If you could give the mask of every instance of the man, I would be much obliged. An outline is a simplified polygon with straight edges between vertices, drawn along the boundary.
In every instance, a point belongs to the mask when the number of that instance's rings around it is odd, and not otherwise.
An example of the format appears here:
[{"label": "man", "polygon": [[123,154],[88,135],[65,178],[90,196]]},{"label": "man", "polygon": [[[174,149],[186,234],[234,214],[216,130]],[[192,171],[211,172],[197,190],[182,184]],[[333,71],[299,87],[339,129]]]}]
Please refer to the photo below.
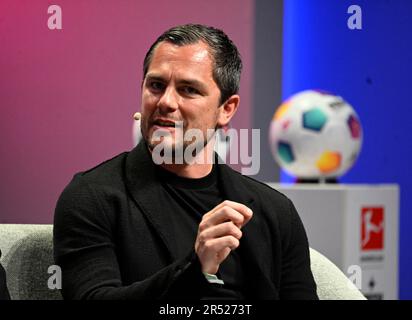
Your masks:
[{"label": "man", "polygon": [[[63,282],[62,293],[65,298],[77,299],[317,299],[315,282],[311,273],[307,238],[302,223],[291,201],[283,195],[263,184],[243,176],[222,164],[212,164],[214,137],[207,132],[227,125],[237,110],[240,99],[238,94],[241,66],[238,50],[223,32],[217,29],[200,25],[184,25],[170,29],[160,36],[148,51],[144,63],[144,78],[142,84],[142,111],[141,128],[143,140],[133,151],[123,153],[90,170],[77,174],[63,192],[56,207],[54,227],[54,246],[56,263],[62,267]],[[197,139],[181,139],[190,130],[201,132]],[[181,157],[192,145],[196,145],[192,160]],[[165,162],[154,161],[167,155]]]}]

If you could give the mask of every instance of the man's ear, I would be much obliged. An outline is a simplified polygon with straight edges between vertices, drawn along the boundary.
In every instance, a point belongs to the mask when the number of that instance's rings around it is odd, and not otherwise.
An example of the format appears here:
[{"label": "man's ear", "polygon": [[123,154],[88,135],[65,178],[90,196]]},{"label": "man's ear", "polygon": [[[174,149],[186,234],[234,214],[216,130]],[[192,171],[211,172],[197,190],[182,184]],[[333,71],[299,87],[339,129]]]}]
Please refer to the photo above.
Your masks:
[{"label": "man's ear", "polygon": [[222,127],[227,125],[230,121],[236,112],[240,102],[240,98],[239,95],[231,95],[219,108],[219,114],[217,123],[218,127]]}]

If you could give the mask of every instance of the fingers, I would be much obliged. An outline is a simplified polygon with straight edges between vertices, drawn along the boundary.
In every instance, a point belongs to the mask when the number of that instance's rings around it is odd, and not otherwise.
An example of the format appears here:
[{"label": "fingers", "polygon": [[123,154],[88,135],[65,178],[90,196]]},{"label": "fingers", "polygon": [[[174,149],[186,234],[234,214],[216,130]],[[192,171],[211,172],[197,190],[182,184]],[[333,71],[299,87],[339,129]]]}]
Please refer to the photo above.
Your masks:
[{"label": "fingers", "polygon": [[217,253],[227,248],[230,249],[229,252],[232,250],[236,249],[239,245],[239,240],[232,236],[228,236],[230,235],[215,239],[211,239],[206,242],[203,249],[212,252]]},{"label": "fingers", "polygon": [[245,219],[243,215],[237,211],[232,208],[228,207],[223,207],[212,214],[208,216],[204,216],[199,226],[199,231],[202,232],[202,231],[212,227],[229,221],[240,229],[243,226]]},{"label": "fingers", "polygon": [[252,218],[252,210],[243,204],[227,200],[218,205],[209,212],[204,215],[198,229],[198,233],[195,244],[195,250],[200,260],[202,267],[202,271],[213,274],[217,272],[220,265],[228,256],[232,250],[236,249],[239,245],[242,234],[241,228]]},{"label": "fingers", "polygon": [[202,222],[206,223],[206,226],[215,225],[229,220],[231,221],[240,228],[244,226],[251,218],[253,214],[252,210],[243,204],[227,200],[221,203],[209,212],[203,216]]},{"label": "fingers", "polygon": [[199,243],[204,244],[207,240],[227,236],[232,236],[237,239],[240,239],[242,236],[242,231],[231,221],[213,226],[204,230],[204,231],[199,233]]}]

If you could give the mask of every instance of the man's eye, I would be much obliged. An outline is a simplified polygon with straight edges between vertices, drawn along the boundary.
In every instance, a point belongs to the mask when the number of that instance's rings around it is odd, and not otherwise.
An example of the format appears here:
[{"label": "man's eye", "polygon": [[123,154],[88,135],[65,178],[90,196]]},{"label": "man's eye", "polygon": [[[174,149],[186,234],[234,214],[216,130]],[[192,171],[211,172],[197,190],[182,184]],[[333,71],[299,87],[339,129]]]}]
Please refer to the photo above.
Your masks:
[{"label": "man's eye", "polygon": [[184,93],[190,95],[199,94],[199,91],[196,89],[192,87],[186,86],[187,87],[183,87],[182,90]]},{"label": "man's eye", "polygon": [[149,85],[150,88],[156,91],[158,91],[163,90],[164,86],[161,82],[151,82]]}]

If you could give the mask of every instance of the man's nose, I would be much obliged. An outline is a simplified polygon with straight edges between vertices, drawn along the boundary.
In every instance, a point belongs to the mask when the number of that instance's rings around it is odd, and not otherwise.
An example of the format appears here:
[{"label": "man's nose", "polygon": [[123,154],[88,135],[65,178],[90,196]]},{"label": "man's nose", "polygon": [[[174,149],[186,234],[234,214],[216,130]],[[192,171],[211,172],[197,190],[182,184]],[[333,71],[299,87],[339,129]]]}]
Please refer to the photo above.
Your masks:
[{"label": "man's nose", "polygon": [[178,99],[179,99],[178,95],[175,89],[171,87],[166,87],[165,91],[163,93],[160,98],[158,102],[158,106],[161,112],[168,113],[173,112],[178,109],[179,105]]}]

